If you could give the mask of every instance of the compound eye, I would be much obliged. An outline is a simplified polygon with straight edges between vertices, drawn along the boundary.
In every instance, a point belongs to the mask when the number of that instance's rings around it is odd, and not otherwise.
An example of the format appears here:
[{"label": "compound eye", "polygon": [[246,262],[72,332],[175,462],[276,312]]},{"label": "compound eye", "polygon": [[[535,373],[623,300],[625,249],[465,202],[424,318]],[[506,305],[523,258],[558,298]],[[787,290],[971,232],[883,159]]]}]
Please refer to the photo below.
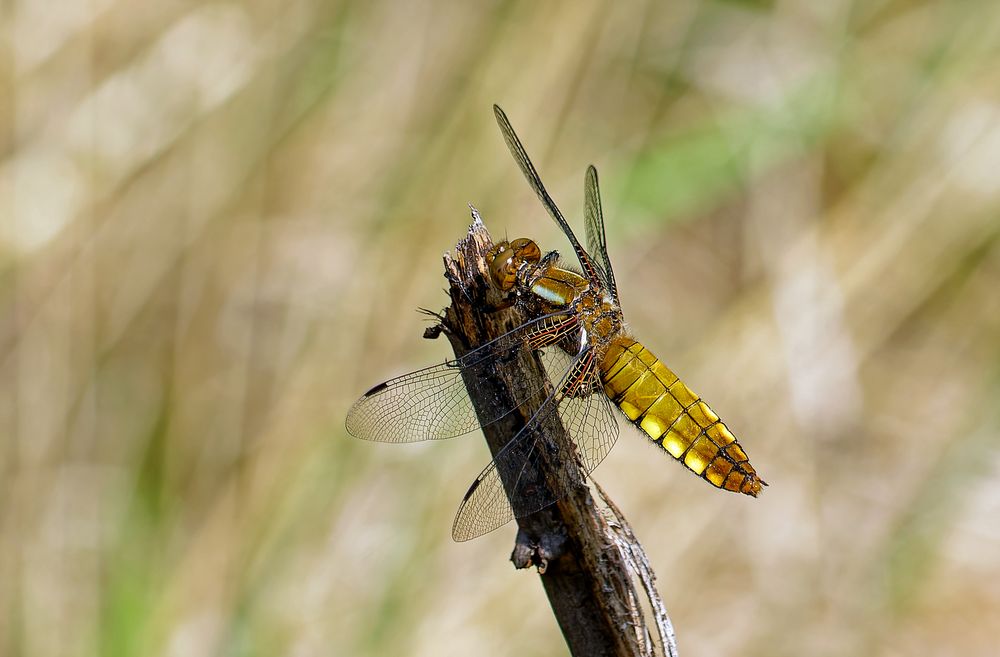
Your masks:
[{"label": "compound eye", "polygon": [[506,292],[513,288],[516,281],[516,274],[515,253],[509,248],[500,248],[492,258],[490,265],[490,271],[494,284],[502,291]]},{"label": "compound eye", "polygon": [[531,264],[538,264],[541,259],[541,253],[540,249],[534,241],[526,238],[519,238],[514,240],[510,243],[510,247],[514,252],[516,257]]}]

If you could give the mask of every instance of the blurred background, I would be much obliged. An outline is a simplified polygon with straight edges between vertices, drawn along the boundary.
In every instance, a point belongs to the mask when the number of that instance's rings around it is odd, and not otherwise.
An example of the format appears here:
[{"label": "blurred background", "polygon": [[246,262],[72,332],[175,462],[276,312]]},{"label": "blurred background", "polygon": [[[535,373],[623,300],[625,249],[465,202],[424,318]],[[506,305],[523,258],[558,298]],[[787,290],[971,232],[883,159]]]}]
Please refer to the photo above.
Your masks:
[{"label": "blurred background", "polygon": [[584,169],[592,161],[601,172],[610,249],[631,330],[721,413],[771,485],[758,500],[717,492],[627,428],[596,476],[630,518],[652,561],[684,655],[995,655],[1000,594],[1000,5],[986,1],[762,2],[530,3],[252,1],[240,3],[13,0],[0,8],[0,655],[552,655],[566,651],[535,574],[510,567],[513,524],[469,544],[451,543],[450,524],[458,502],[489,456],[480,434],[435,444],[383,445],[350,439],[342,423],[351,401],[380,380],[448,358],[448,343],[420,338],[428,322],[415,309],[444,307],[441,255],[465,234],[474,202],[495,236],[532,236],[546,249],[569,249],[517,171],[495,126],[490,104],[502,104],[570,222],[580,227]]}]

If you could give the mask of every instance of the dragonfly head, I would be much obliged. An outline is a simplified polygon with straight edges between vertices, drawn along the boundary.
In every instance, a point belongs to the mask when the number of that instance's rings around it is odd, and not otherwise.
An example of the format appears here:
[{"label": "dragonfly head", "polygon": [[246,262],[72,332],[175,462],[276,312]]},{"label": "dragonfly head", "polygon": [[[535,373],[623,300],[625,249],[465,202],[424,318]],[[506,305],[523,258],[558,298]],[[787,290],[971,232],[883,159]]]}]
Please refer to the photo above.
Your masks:
[{"label": "dragonfly head", "polygon": [[488,253],[490,272],[493,282],[501,291],[506,292],[511,290],[517,282],[518,274],[525,265],[537,265],[541,259],[541,251],[535,242],[526,238],[519,238],[509,242],[503,241],[496,244]]}]

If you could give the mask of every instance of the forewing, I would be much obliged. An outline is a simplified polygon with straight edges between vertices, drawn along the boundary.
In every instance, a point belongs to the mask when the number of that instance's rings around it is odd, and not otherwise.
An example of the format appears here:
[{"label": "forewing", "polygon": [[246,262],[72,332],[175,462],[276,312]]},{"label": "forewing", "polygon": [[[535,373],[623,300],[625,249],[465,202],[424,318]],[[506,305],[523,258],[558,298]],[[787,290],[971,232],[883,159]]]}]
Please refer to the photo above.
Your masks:
[{"label": "forewing", "polygon": [[584,208],[586,241],[589,254],[596,259],[596,263],[606,288],[613,300],[618,301],[618,294],[613,272],[607,250],[607,243],[596,168],[591,164],[587,170],[585,178],[585,204]]},{"label": "forewing", "polygon": [[[565,491],[553,491],[541,480],[538,466],[540,459],[557,457],[560,453],[551,434],[551,424],[557,411],[563,425],[575,443],[577,456],[585,473],[591,472],[603,459],[617,440],[619,428],[606,395],[596,385],[587,396],[558,399],[557,395],[551,395],[522,430],[504,447],[470,487],[458,511],[453,527],[453,538],[457,541],[469,540],[494,530],[516,517],[523,517],[555,503]],[[510,497],[505,490],[505,481]]]},{"label": "forewing", "polygon": [[495,116],[505,141],[511,153],[526,179],[550,215],[556,222],[569,240],[587,277],[592,279],[599,275],[592,261],[578,240],[562,214],[545,188],[523,145],[517,136],[503,110],[494,104]]},{"label": "forewing", "polygon": [[532,350],[528,340],[554,320],[551,314],[526,323],[457,359],[391,379],[372,388],[353,405],[348,414],[346,424],[348,432],[356,437],[367,440],[396,443],[443,439],[465,434],[504,416],[537,392],[538,387],[513,389],[514,402],[495,400],[482,406],[478,415],[470,398],[467,385],[479,391],[489,390],[498,364],[512,360],[525,350]]}]

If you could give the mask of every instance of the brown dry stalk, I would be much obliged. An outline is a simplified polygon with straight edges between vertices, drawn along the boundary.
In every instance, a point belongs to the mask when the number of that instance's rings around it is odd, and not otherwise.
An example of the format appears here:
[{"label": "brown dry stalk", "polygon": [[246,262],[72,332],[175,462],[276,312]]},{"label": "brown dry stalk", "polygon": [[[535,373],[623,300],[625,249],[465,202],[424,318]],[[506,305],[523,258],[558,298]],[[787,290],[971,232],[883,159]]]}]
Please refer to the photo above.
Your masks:
[{"label": "brown dry stalk", "polygon": [[[524,473],[539,484],[564,492],[558,503],[517,520],[519,529],[511,558],[517,568],[536,566],[557,620],[573,656],[648,656],[662,650],[663,654],[676,655],[672,631],[656,589],[645,553],[615,506],[612,522],[601,512],[584,481],[585,476],[573,455],[573,444],[558,421],[549,426],[552,442],[559,447],[553,456],[534,465],[536,471]],[[456,247],[454,254],[445,254],[446,276],[450,283],[451,306],[445,310],[439,330],[431,332],[431,336],[445,332],[458,357],[522,324],[527,319],[517,307],[505,307],[489,283],[485,256],[493,241],[474,208],[474,221],[467,236]],[[494,456],[528,421],[551,387],[537,356],[522,355],[510,363],[498,364],[490,389],[469,390],[476,406],[514,398],[514,389],[540,390],[537,397],[482,429]],[[652,641],[632,576],[637,575],[652,605],[659,642]]]}]

